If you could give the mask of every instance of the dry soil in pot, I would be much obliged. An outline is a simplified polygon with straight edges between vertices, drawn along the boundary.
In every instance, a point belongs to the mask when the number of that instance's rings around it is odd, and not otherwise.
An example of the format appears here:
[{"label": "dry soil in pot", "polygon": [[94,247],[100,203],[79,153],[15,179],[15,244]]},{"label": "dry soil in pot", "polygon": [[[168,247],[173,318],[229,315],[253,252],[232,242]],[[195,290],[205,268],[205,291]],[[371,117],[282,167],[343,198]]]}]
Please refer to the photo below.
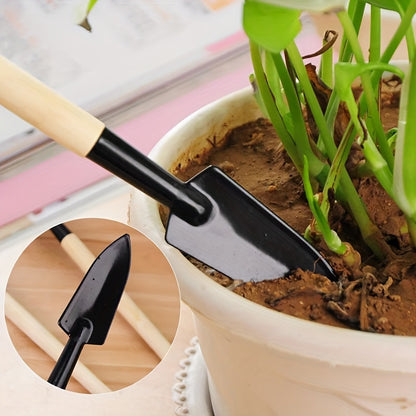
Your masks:
[{"label": "dry soil in pot", "polygon": [[[331,210],[331,224],[341,237],[361,253],[361,262],[347,269],[338,258],[330,254],[324,246],[317,246],[326,256],[340,277],[339,282],[331,282],[325,277],[314,273],[297,270],[290,276],[269,281],[259,282],[237,283],[190,258],[196,264],[211,277],[224,286],[235,285],[234,291],[240,295],[267,307],[301,318],[331,325],[374,332],[403,335],[416,335],[416,253],[411,247],[408,235],[399,233],[406,220],[402,213],[374,178],[367,176],[356,176],[362,157],[360,148],[356,146],[352,150],[348,163],[348,168],[360,195],[369,209],[370,217],[378,227],[389,246],[390,256],[382,260],[375,258],[363,242],[357,229],[348,213],[335,201]],[[219,146],[215,137],[210,139],[210,150],[192,160],[183,160],[172,168],[174,174],[183,180],[187,180],[208,165],[217,165],[254,195],[301,234],[311,222],[312,216],[307,204],[300,176],[288,157],[271,124],[262,118],[241,126],[229,132],[226,139]],[[382,102],[382,119],[386,130],[397,124],[398,114],[399,88],[394,80],[383,85]],[[313,137],[313,125],[310,130]]]}]

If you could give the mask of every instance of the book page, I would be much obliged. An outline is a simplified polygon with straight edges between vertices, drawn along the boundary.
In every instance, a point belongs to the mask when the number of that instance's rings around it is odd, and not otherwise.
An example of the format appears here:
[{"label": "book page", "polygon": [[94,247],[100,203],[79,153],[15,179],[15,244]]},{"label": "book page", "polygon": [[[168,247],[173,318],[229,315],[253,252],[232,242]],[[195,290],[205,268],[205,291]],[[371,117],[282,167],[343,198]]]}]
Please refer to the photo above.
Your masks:
[{"label": "book page", "polygon": [[[168,82],[170,75],[193,68],[211,56],[208,46],[241,30],[241,0],[99,0],[88,17],[93,31],[88,31],[78,25],[85,13],[87,0],[0,0],[0,37],[1,53],[6,57],[69,99],[96,115],[109,111],[138,94],[142,90],[161,82]],[[34,131],[31,127],[3,108],[0,108],[0,139],[3,143],[13,137],[16,145],[18,137]]]}]

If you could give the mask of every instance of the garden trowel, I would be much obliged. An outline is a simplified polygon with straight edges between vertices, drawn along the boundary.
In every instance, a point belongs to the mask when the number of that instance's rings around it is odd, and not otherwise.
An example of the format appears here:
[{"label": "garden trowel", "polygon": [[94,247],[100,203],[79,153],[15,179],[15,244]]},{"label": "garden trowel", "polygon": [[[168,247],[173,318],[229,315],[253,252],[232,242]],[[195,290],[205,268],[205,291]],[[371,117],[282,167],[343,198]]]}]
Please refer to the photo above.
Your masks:
[{"label": "garden trowel", "polygon": [[129,234],[125,234],[107,247],[96,259],[86,274],[59,320],[57,324],[70,336],[48,380],[52,384],[61,388],[65,389],[80,354],[85,344],[102,345],[105,340],[121,297],[129,274],[131,254]]},{"label": "garden trowel", "polygon": [[284,276],[297,267],[314,271],[335,279],[334,272],[328,264],[310,244],[273,213],[219,169],[211,166],[187,182],[182,182],[110,131],[101,121],[74,105],[4,58],[0,56],[0,103],[62,145],[76,153],[93,161],[171,209],[166,232],[166,241],[173,246],[232,278],[246,281],[271,279]]}]

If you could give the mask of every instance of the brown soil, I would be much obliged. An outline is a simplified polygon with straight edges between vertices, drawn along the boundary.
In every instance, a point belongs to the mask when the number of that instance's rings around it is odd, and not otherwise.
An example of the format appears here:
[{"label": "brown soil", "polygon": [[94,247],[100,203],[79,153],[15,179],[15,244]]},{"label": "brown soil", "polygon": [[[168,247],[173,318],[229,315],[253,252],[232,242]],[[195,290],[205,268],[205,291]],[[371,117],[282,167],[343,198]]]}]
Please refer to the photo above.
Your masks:
[{"label": "brown soil", "polygon": [[[257,283],[250,282],[236,285],[235,292],[262,305],[297,317],[331,325],[389,334],[416,335],[416,254],[410,246],[408,234],[400,235],[400,227],[405,224],[404,216],[387,194],[372,177],[356,177],[354,181],[360,195],[368,207],[372,219],[381,231],[391,250],[391,256],[383,261],[374,257],[364,244],[357,229],[346,211],[339,204],[334,204],[331,215],[332,226],[343,239],[361,251],[361,262],[358,268],[347,268],[339,258],[328,253],[325,247],[318,246],[340,276],[339,282],[335,283],[322,276],[309,272],[297,270],[290,276]],[[173,172],[183,180],[188,179],[208,165],[217,165],[254,195],[301,234],[311,222],[312,217],[305,199],[301,178],[287,156],[270,123],[263,118],[235,129],[228,134],[226,145],[220,148],[213,146],[211,151],[190,164],[184,171],[182,167]],[[398,99],[397,85],[393,83],[385,88],[383,94],[383,114],[386,130],[396,123],[398,115],[397,105]],[[230,279],[192,260],[209,275],[225,287],[231,284]],[[352,150],[348,165],[352,175],[361,161],[361,150],[357,147]]]}]

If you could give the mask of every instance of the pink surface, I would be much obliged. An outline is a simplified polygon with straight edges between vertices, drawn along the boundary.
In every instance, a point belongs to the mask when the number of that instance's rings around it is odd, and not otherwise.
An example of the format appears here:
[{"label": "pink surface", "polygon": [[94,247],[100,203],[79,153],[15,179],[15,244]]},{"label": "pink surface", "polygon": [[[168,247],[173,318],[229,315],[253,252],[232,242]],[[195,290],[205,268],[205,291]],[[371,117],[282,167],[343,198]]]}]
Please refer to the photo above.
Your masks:
[{"label": "pink surface", "polygon": [[[30,213],[38,211],[52,202],[64,199],[69,195],[108,176],[107,172],[89,161],[66,151],[0,184],[0,194],[3,202],[0,212],[0,226],[13,221]],[[114,131],[141,151],[147,154],[159,139],[172,127],[188,115],[202,106],[224,95],[248,85],[248,75],[252,68],[248,65],[197,88],[190,93],[179,97],[114,129]]]},{"label": "pink surface", "polygon": [[236,33],[231,35],[226,38],[219,41],[208,46],[207,49],[210,53],[211,52],[215,53],[224,51],[230,48],[234,45],[238,43],[242,43],[242,42],[247,40],[247,37],[244,31],[240,31]]}]

